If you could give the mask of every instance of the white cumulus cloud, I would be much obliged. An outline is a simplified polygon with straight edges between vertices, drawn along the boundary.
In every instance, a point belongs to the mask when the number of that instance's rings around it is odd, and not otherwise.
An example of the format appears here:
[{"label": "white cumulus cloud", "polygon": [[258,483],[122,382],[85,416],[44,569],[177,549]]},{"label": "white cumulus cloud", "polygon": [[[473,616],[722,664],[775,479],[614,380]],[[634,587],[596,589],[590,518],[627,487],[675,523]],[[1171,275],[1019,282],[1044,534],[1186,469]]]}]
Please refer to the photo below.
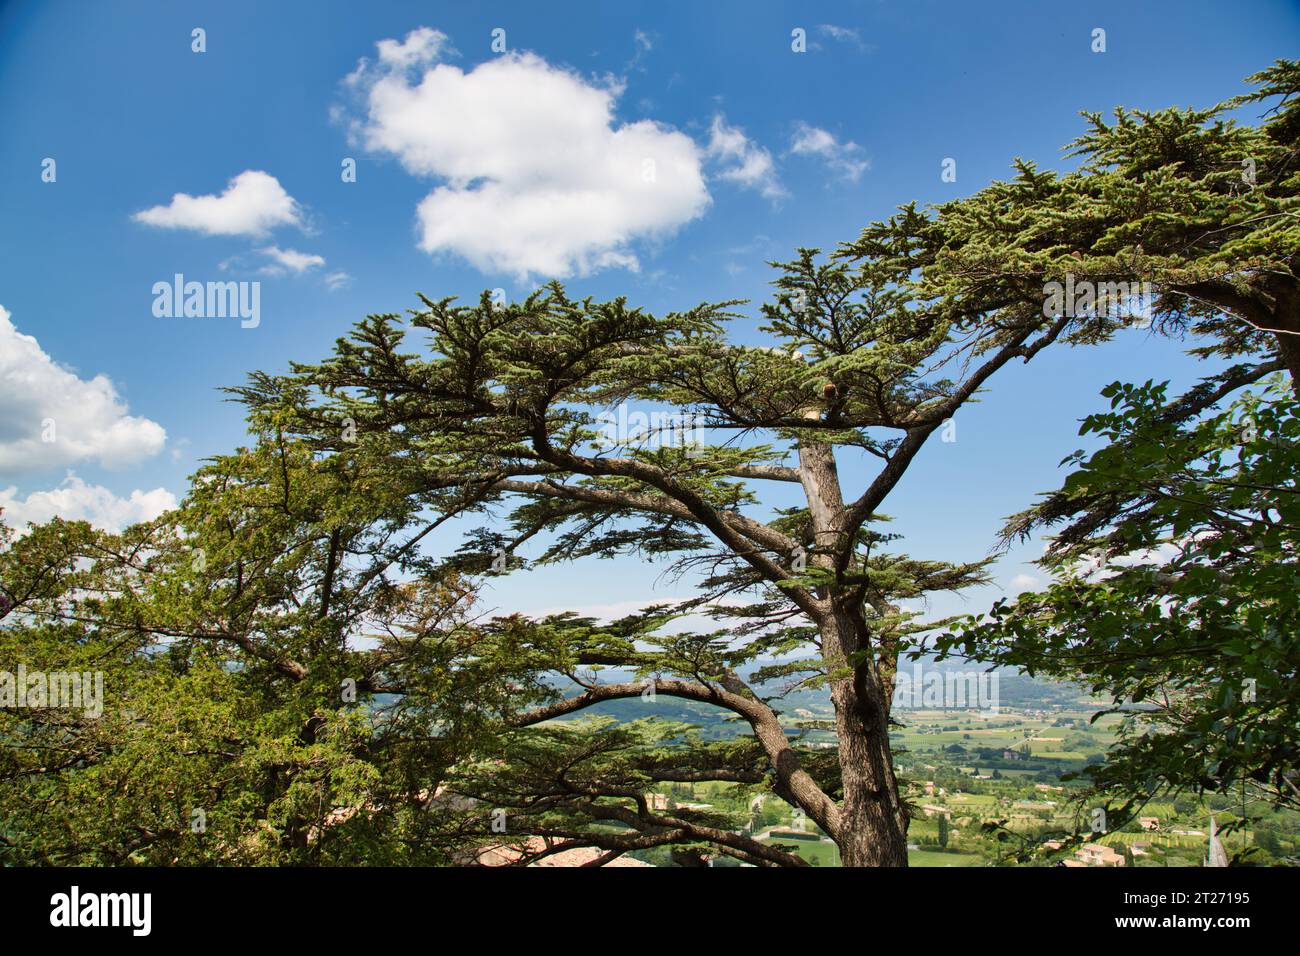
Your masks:
[{"label": "white cumulus cloud", "polygon": [[175,496],[161,487],[147,491],[133,490],[128,497],[121,497],[101,486],[89,484],[71,472],[60,485],[50,490],[32,492],[25,498],[19,498],[16,487],[0,488],[0,520],[20,533],[30,523],[43,523],[56,516],[68,520],[86,520],[96,527],[110,531],[119,531],[131,524],[154,519],[177,504]]},{"label": "white cumulus cloud", "polygon": [[0,474],[24,473],[84,461],[95,461],[109,468],[131,464],[161,452],[167,436],[160,424],[146,418],[129,415],[111,380],[102,374],[88,380],[57,364],[41,347],[34,337],[20,333],[10,319],[10,313],[0,305]]},{"label": "white cumulus cloud", "polygon": [[416,208],[418,246],[430,254],[453,253],[484,272],[563,277],[611,266],[637,269],[636,241],[661,239],[703,213],[709,202],[697,144],[685,134],[648,120],[617,125],[613,111],[620,89],[614,82],[595,83],[530,53],[508,53],[466,71],[441,61],[447,46],[446,36],[423,27],[401,41],[380,41],[377,62],[362,61],[345,84],[362,97],[361,116],[352,121],[351,134],[369,151],[394,155],[409,173],[439,182]]},{"label": "white cumulus cloud", "polygon": [[327,261],[320,255],[300,252],[292,249],[285,249],[272,245],[256,250],[261,254],[272,260],[272,264],[264,267],[262,271],[268,274],[279,275],[289,272],[300,275],[312,269],[323,267]]},{"label": "white cumulus cloud", "polygon": [[718,114],[713,117],[706,154],[720,165],[715,174],[720,178],[757,191],[766,198],[777,199],[787,195],[777,177],[774,161],[770,152],[747,137],[742,129],[728,124],[722,115]]},{"label": "white cumulus cloud", "polygon": [[389,67],[400,70],[432,63],[446,52],[452,53],[448,37],[440,31],[425,27],[419,27],[409,33],[403,42],[392,39],[380,40],[376,45],[381,63]]},{"label": "white cumulus cloud", "polygon": [[275,177],[263,171],[246,170],[230,180],[224,192],[219,195],[193,196],[177,192],[169,204],[156,206],[135,213],[133,217],[138,222],[162,228],[193,230],[208,235],[232,235],[259,236],[279,225],[303,226],[302,211],[298,202],[288,194]]},{"label": "white cumulus cloud", "polygon": [[1035,589],[1041,583],[1038,577],[1031,575],[1022,573],[1016,575],[1011,579],[1010,586],[1011,590],[1018,593]]},{"label": "white cumulus cloud", "polygon": [[801,122],[796,125],[791,143],[791,153],[820,158],[831,170],[844,179],[856,182],[865,171],[870,168],[870,164],[863,156],[863,149],[852,141],[841,142],[831,133],[823,129]]}]

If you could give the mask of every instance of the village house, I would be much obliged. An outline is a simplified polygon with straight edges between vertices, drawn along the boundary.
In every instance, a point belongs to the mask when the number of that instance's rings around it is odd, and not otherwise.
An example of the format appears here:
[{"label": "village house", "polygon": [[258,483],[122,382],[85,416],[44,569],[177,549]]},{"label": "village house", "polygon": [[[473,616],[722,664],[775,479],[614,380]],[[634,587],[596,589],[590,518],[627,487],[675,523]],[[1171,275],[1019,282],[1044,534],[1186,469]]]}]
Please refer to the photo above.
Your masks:
[{"label": "village house", "polygon": [[1080,861],[1091,866],[1125,866],[1125,861],[1123,855],[1117,852],[1112,847],[1094,843],[1089,843],[1080,848],[1076,855]]}]

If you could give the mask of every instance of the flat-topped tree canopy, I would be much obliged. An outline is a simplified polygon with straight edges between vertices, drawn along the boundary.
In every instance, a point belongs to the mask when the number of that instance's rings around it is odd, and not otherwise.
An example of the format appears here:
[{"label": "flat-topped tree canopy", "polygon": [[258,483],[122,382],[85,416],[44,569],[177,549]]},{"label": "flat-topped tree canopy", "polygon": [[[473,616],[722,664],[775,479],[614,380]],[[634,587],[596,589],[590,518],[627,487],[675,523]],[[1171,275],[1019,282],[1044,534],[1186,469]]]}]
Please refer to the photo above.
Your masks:
[{"label": "flat-topped tree canopy", "polygon": [[[1149,283],[1154,295],[1144,318],[1173,333],[1186,329],[1212,340],[1195,351],[1228,357],[1275,349],[1295,377],[1300,370],[1300,86],[1300,62],[1281,60],[1251,77],[1257,89],[1206,108],[1116,109],[1110,122],[1099,113],[1083,113],[1090,127],[1070,145],[1068,155],[1081,161],[1076,171],[1060,174],[1017,160],[1018,177],[924,212],[908,205],[892,219],[869,226],[852,246],[853,252],[921,275],[923,288],[955,315],[969,315],[1016,301],[1042,302],[1043,283],[1072,280],[1095,285]],[[1242,124],[1228,115],[1235,112],[1263,113],[1259,125]],[[1132,309],[1123,290],[1108,303],[1118,312]],[[1084,324],[1074,334],[1088,337],[1093,328]]]},{"label": "flat-topped tree canopy", "polygon": [[[585,621],[545,621],[558,642],[554,667],[582,692],[518,719],[525,726],[644,690],[640,682],[605,684],[574,669],[586,663],[616,664],[656,679],[657,691],[730,709],[749,723],[776,776],[776,786],[861,862],[902,862],[906,819],[888,756],[887,721],[897,656],[926,625],[897,602],[984,581],[985,562],[921,561],[885,550],[892,537],[869,526],[921,446],[998,370],[1074,333],[1082,320],[1117,330],[1121,319],[1045,315],[1042,307],[1018,300],[961,315],[929,293],[911,270],[844,249],[826,260],[809,248],[777,267],[776,298],[762,308],[770,347],[734,344],[727,336],[738,303],[705,304],[660,318],[618,300],[575,299],[554,282],[518,302],[500,302],[485,293],[475,305],[425,298],[406,323],[394,315],[371,316],[322,363],[295,366],[287,376],[257,375],[240,393],[257,428],[273,429],[322,455],[360,461],[445,517],[512,505],[505,518],[477,531],[447,564],[465,571],[519,567],[518,548],[545,533],[544,563],[634,550],[707,571],[700,596],[675,610],[706,609],[729,625],[716,632],[665,639],[645,617],[636,636],[615,641]],[[849,757],[848,787],[808,772],[807,754],[789,740],[773,707],[739,675],[758,666],[760,679],[790,678],[833,687],[844,747],[870,748]],[[654,431],[610,437],[601,414],[623,403],[667,407],[688,417],[691,442],[669,441]],[[863,488],[842,488],[835,449],[877,462]],[[773,513],[761,490],[768,481],[796,485],[805,504]],[[771,664],[777,653],[794,654],[791,662]],[[718,599],[744,597],[721,610]]]}]

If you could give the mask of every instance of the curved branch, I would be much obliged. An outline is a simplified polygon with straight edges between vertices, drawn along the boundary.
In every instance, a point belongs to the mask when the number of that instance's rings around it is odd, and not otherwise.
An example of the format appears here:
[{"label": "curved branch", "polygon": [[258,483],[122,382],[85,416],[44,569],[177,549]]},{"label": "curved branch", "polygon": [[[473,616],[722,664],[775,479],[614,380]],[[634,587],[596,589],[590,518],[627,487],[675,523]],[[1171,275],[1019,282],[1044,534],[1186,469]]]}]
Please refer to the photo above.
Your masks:
[{"label": "curved branch", "polygon": [[[714,686],[673,679],[661,679],[654,682],[654,692],[724,707],[745,718],[771,762],[781,788],[833,839],[840,833],[840,809],[803,767],[798,754],[791,745],[774,712],[762,703]],[[603,701],[641,696],[647,684],[637,682],[599,685],[589,688],[585,693],[514,716],[508,722],[511,726],[526,727],[582,710]]]}]

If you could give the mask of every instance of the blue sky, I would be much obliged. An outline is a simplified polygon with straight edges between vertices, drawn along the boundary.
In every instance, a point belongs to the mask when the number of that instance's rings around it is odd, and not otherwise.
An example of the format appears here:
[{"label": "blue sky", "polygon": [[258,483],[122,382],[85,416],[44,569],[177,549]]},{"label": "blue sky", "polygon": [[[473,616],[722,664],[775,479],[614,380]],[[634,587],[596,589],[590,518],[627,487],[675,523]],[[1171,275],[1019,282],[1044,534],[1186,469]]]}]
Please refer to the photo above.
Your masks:
[{"label": "blue sky", "polygon": [[[1006,173],[1015,156],[1062,168],[1061,147],[1082,130],[1078,110],[1208,104],[1242,91],[1244,76],[1298,49],[1300,10],[1293,3],[997,4],[934,3],[371,3],[23,3],[0,4],[0,308],[0,501],[12,515],[40,517],[53,510],[110,524],[146,514],[181,494],[197,461],[243,441],[242,415],[216,392],[251,370],[318,358],[361,316],[411,308],[416,293],[469,297],[498,286],[513,298],[556,271],[580,294],[623,295],[653,312],[735,297],[759,302],[769,294],[767,261],[803,245],[831,247],[906,201],[932,202],[971,192]],[[958,442],[928,448],[886,507],[911,554],[962,560],[986,554],[1002,519],[1058,480],[1057,462],[1077,445],[1076,420],[1099,406],[1097,391],[1112,379],[1188,381],[1200,371],[1175,344],[1132,331],[1103,349],[1049,352],[996,378],[984,401],[958,417]],[[510,611],[634,604],[654,595],[654,574],[636,562],[619,561],[499,580],[488,600]],[[251,329],[232,319],[155,317],[151,288],[180,272],[193,281],[261,281],[260,323]],[[656,158],[657,191],[639,191],[610,172],[611,155]],[[998,573],[1008,587],[1037,551],[1033,545],[1005,558]],[[842,463],[850,490],[868,474],[858,461]],[[63,427],[58,442],[39,443],[46,418]],[[357,182],[341,181],[343,158],[357,159]],[[957,159],[957,182],[941,181],[942,160]],[[793,29],[806,31],[807,52],[792,51]],[[1106,52],[1091,51],[1096,27],[1106,30]],[[193,29],[205,30],[206,52],[192,51]],[[737,327],[737,338],[755,342],[752,320]],[[55,160],[55,181],[41,179],[45,159]],[[494,30],[504,30],[505,52],[493,51]]]}]

